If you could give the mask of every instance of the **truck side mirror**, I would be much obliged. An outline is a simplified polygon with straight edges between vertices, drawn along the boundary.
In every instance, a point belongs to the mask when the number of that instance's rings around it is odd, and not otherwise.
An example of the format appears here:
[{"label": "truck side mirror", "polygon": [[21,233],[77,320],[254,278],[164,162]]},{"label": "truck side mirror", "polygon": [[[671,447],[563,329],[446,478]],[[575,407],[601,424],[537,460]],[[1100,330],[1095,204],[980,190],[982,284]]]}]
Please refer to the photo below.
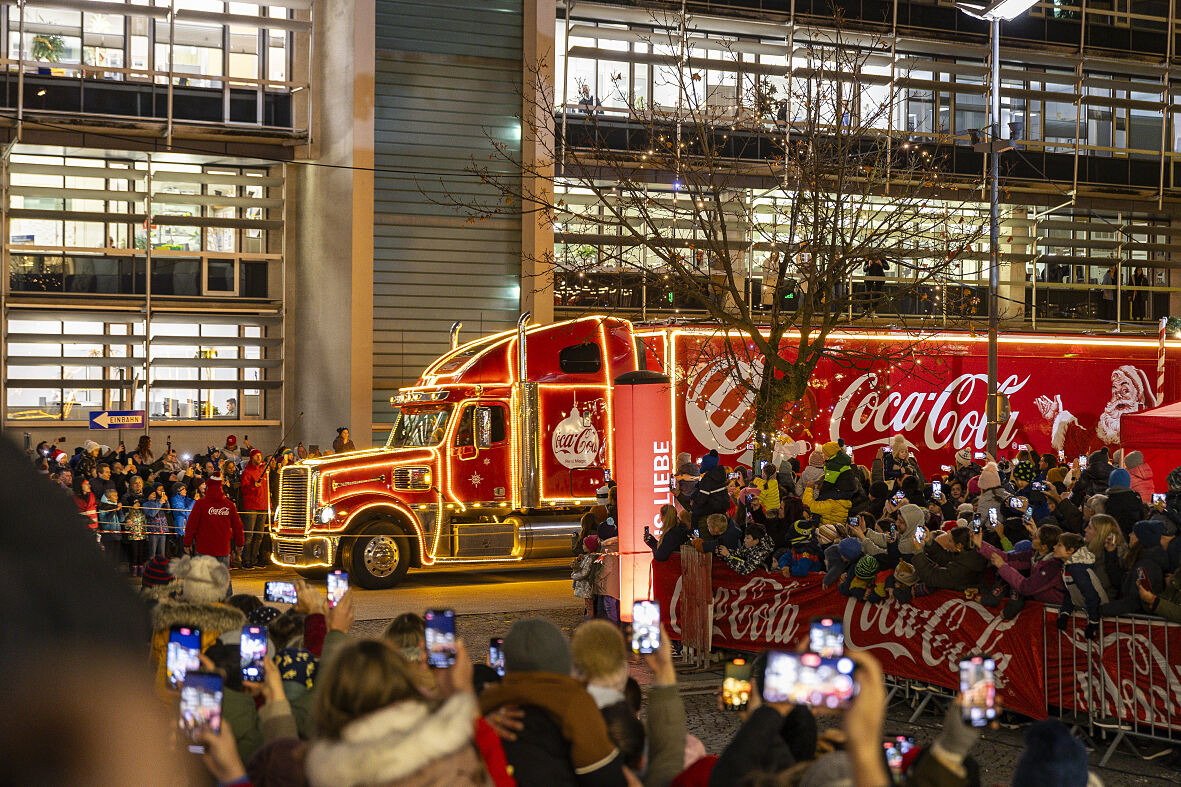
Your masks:
[{"label": "truck side mirror", "polygon": [[477,407],[474,414],[475,436],[475,444],[478,449],[485,449],[491,447],[492,443],[492,409],[489,407]]}]

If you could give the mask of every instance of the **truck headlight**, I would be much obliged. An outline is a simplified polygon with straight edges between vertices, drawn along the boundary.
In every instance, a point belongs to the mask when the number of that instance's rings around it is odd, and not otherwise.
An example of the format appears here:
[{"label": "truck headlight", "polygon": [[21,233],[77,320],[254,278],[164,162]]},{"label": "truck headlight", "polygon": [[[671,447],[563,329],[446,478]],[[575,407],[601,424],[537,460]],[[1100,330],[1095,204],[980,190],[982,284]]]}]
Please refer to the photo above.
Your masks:
[{"label": "truck headlight", "polygon": [[322,525],[326,525],[333,521],[336,517],[336,512],[333,506],[329,505],[321,509],[318,515],[318,520]]}]

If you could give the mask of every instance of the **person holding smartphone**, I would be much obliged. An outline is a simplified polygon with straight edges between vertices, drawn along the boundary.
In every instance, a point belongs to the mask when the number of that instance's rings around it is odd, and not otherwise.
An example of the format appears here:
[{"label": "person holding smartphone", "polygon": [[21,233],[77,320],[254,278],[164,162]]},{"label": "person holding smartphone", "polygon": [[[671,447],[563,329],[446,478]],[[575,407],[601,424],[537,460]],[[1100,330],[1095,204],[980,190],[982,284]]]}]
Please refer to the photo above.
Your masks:
[{"label": "person holding smartphone", "polygon": [[1062,535],[1061,529],[1054,525],[1044,525],[1034,530],[1031,549],[1006,553],[986,542],[979,543],[977,548],[996,568],[1000,580],[1004,585],[998,594],[996,589],[982,600],[987,606],[990,600],[994,604],[1006,595],[1010,598],[1003,610],[1003,616],[1008,620],[1015,618],[1023,608],[1027,598],[1052,604],[1061,604],[1065,595],[1065,588],[1062,578],[1065,563],[1082,542],[1082,538],[1076,535],[1069,554],[1061,556],[1055,550]]},{"label": "person holding smartphone", "polygon": [[[920,551],[916,551],[911,560],[918,581],[913,587],[913,595],[917,597],[928,594],[936,589],[947,589],[961,591],[980,586],[988,567],[988,561],[977,549],[977,543],[969,527],[958,526],[947,532],[940,532],[933,537],[927,539]],[[896,587],[896,597],[900,593]]]},{"label": "person holding smartphone", "polygon": [[1161,543],[1164,532],[1164,524],[1154,520],[1143,520],[1136,523],[1128,539],[1128,550],[1123,559],[1116,565],[1119,576],[1111,578],[1119,588],[1119,597],[1103,605],[1100,610],[1102,617],[1108,617],[1141,611],[1141,595],[1138,585],[1154,595],[1160,594],[1164,587],[1164,575],[1169,569],[1168,556]]}]

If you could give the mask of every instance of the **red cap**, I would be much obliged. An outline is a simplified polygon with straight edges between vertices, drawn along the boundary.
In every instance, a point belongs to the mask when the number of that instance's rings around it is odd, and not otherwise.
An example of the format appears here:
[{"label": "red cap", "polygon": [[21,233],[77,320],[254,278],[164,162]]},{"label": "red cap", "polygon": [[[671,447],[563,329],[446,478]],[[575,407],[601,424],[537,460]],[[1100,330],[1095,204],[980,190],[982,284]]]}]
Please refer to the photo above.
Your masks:
[{"label": "red cap", "polygon": [[252,448],[250,452],[250,458],[252,459],[257,453],[261,458],[262,454],[260,449],[256,448]]},{"label": "red cap", "polygon": [[237,439],[235,435],[231,434],[226,439],[226,446],[231,448],[236,445]]}]

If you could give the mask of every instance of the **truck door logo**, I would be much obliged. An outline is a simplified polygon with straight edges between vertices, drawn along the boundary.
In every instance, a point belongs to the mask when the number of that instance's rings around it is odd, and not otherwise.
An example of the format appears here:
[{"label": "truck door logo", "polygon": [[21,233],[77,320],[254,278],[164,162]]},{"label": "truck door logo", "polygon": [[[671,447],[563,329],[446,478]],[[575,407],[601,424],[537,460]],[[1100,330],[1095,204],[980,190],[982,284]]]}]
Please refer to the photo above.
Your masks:
[{"label": "truck door logo", "polygon": [[[719,358],[708,363],[699,369],[690,381],[686,391],[685,408],[686,421],[692,433],[699,443],[707,448],[715,448],[722,454],[735,454],[744,450],[752,431],[754,419],[752,388],[758,387],[761,376],[752,365],[741,361]],[[735,376],[746,381],[747,385],[735,383]]]},{"label": "truck door logo", "polygon": [[553,453],[558,462],[569,469],[594,466],[600,450],[600,439],[599,434],[592,421],[591,411],[580,412],[576,404],[566,417],[554,427],[551,439],[551,445]]}]

